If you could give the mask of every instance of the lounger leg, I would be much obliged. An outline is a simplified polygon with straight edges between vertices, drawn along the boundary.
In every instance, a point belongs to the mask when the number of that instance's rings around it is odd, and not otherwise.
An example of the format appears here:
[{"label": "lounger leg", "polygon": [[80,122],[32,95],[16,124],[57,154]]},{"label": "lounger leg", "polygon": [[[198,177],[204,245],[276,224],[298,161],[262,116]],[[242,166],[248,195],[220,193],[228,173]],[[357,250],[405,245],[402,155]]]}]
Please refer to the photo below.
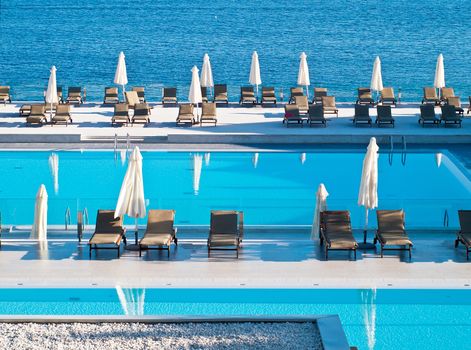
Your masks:
[{"label": "lounger leg", "polygon": [[170,245],[167,246],[168,258],[170,257]]},{"label": "lounger leg", "polygon": [[117,257],[120,258],[120,246],[118,246],[117,249]]},{"label": "lounger leg", "polygon": [[454,244],[455,248],[457,248],[459,244],[459,238],[456,239]]},{"label": "lounger leg", "polygon": [[354,259],[356,262],[357,258],[357,253],[355,248],[354,250]]},{"label": "lounger leg", "polygon": [[325,259],[328,260],[328,248],[326,244],[325,251]]},{"label": "lounger leg", "polygon": [[465,248],[467,249],[467,261],[469,261],[469,248]]},{"label": "lounger leg", "polygon": [[381,244],[381,258],[383,258],[383,248],[384,248],[383,244]]},{"label": "lounger leg", "polygon": [[178,239],[176,236],[174,239],[175,245],[178,245]]},{"label": "lounger leg", "polygon": [[409,246],[409,260],[411,260],[411,250],[412,246],[410,244]]},{"label": "lounger leg", "polygon": [[90,243],[89,248],[89,259],[91,259],[92,250],[92,246]]},{"label": "lounger leg", "polygon": [[139,245],[139,257],[143,256],[142,255],[142,251],[140,243]]}]

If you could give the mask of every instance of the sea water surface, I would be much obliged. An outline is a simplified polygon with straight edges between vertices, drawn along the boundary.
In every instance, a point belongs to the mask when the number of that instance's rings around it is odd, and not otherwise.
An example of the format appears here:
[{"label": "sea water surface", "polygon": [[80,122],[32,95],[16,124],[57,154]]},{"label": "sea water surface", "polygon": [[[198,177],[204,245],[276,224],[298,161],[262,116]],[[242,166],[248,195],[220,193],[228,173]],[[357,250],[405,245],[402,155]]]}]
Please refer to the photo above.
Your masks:
[{"label": "sea water surface", "polygon": [[369,84],[375,55],[381,55],[384,85],[401,89],[403,100],[419,100],[423,87],[433,85],[436,59],[439,53],[444,53],[447,85],[454,87],[456,94],[466,98],[471,92],[469,81],[471,74],[471,12],[467,0],[355,1],[279,1],[191,0],[169,1],[141,0],[137,2],[94,0],[2,0],[0,4],[0,85],[11,84],[14,100],[41,100],[51,65],[57,65],[58,84],[64,86],[86,86],[89,100],[102,100],[104,87],[112,84],[119,51],[124,51],[126,55],[129,85],[144,85],[149,101],[160,99],[162,86],[177,86],[181,99],[187,98],[193,64],[201,67],[203,53],[208,53],[211,58],[215,83],[228,83],[230,99],[236,101],[240,86],[248,83],[251,53],[258,50],[263,84],[276,86],[278,95],[282,88],[286,99],[287,90],[296,83],[300,52],[307,52],[312,86],[324,86],[341,101],[354,101],[356,87]]}]

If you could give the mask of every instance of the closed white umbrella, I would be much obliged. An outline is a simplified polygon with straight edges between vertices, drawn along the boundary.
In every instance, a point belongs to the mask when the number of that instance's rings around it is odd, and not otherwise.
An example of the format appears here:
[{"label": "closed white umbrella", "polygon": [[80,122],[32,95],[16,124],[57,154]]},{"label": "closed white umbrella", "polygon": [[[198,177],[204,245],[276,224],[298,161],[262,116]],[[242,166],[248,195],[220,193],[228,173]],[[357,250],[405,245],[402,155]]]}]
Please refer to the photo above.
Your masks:
[{"label": "closed white umbrella", "polygon": [[[41,184],[38,191],[36,195],[35,207],[34,212],[34,220],[30,237],[32,239],[38,240],[40,242],[47,242],[47,223],[48,201],[48,197],[47,192],[45,186]],[[48,247],[43,245],[39,245],[42,247]]]},{"label": "closed white umbrella", "polygon": [[382,91],[383,89],[383,85],[381,67],[381,61],[379,57],[380,56],[377,56],[374,62],[370,86],[370,88],[378,93]]},{"label": "closed white umbrella", "polygon": [[194,194],[198,196],[200,186],[200,182],[202,166],[202,156],[199,154],[194,154],[193,157],[193,184]]},{"label": "closed white umbrella", "polygon": [[258,99],[258,87],[261,83],[262,85],[260,70],[259,60],[258,55],[256,51],[254,51],[252,55],[251,68],[250,70],[249,83],[256,86],[256,91],[257,97]]},{"label": "closed white umbrella", "polygon": [[48,83],[48,85],[45,98],[46,103],[49,103],[51,108],[50,109],[50,114],[52,120],[52,110],[53,104],[57,104],[58,102],[57,88],[56,71],[57,70],[55,66],[52,66],[50,71],[50,75]]},{"label": "closed white umbrella", "polygon": [[203,102],[202,101],[202,95],[201,90],[200,81],[198,73],[199,69],[195,66],[194,65],[191,71],[192,71],[192,78],[189,93],[189,100],[191,103],[196,105],[197,111],[197,116],[199,120],[198,105]]},{"label": "closed white umbrella", "polygon": [[125,93],[124,95],[125,90],[125,86],[128,82],[127,73],[126,69],[125,56],[123,52],[120,52],[117,66],[114,79],[114,83],[122,86],[123,94],[123,100],[125,97]]},{"label": "closed white umbrella", "polygon": [[137,245],[138,227],[138,218],[143,218],[146,214],[146,207],[144,195],[144,186],[142,168],[142,156],[137,145],[131,155],[128,162],[128,167],[121,187],[115,211],[115,217],[126,215],[135,218],[136,226],[135,240]]},{"label": "closed white umbrella", "polygon": [[56,195],[57,194],[59,189],[59,182],[58,178],[59,174],[58,175],[59,169],[59,158],[57,154],[52,152],[48,159],[50,171],[53,178],[54,187],[54,191]]},{"label": "closed white umbrella", "polygon": [[316,194],[316,203],[314,213],[313,223],[311,233],[311,240],[317,240],[319,236],[320,213],[327,210],[327,198],[329,194],[326,189],[322,182],[318,187]]},{"label": "closed white umbrella", "polygon": [[439,54],[437,60],[435,74],[434,83],[434,87],[438,89],[445,87],[445,74],[444,63],[444,59],[442,54]]},{"label": "closed white umbrella", "polygon": [[201,77],[200,82],[202,87],[209,88],[213,88],[214,85],[212,71],[209,55],[205,54],[203,59],[203,63],[201,71]]},{"label": "closed white umbrella", "polygon": [[378,153],[379,149],[375,137],[371,137],[364,159],[358,198],[358,205],[365,207],[365,220],[364,243],[366,243],[366,236],[368,224],[368,210],[376,208],[378,205],[378,195],[377,191],[378,183]]},{"label": "closed white umbrella", "polygon": [[307,56],[303,51],[300,56],[300,62],[298,74],[297,84],[301,86],[305,86],[306,88],[306,94],[309,98],[309,91],[308,86],[310,85],[309,72],[307,61]]}]

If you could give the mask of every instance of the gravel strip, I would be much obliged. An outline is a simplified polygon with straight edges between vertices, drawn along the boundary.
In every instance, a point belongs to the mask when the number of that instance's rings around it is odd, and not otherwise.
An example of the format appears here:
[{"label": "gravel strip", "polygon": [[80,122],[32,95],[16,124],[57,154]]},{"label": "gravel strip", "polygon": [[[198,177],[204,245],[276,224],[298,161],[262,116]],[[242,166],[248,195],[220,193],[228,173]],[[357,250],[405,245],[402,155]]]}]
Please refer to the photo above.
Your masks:
[{"label": "gravel strip", "polygon": [[27,350],[40,349],[81,350],[104,349],[108,350],[169,349],[254,349],[322,349],[321,339],[316,324],[308,322],[304,323],[172,323],[149,324],[135,323],[19,323],[0,323],[0,349],[18,349]]}]

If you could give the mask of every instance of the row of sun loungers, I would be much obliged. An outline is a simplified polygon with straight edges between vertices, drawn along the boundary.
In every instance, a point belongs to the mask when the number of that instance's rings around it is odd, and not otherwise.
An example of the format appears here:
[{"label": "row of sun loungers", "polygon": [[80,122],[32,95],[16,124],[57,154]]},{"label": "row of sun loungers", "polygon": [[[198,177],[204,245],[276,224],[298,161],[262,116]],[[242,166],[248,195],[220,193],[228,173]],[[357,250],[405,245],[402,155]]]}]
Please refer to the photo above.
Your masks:
[{"label": "row of sun loungers", "polygon": [[217,120],[216,103],[204,102],[206,103],[202,103],[201,110],[201,115],[198,120],[195,119],[194,112],[194,105],[190,103],[180,104],[176,124],[178,126],[184,125],[191,126],[199,122],[200,126],[203,126],[204,123],[208,123],[212,124],[217,125]]}]

